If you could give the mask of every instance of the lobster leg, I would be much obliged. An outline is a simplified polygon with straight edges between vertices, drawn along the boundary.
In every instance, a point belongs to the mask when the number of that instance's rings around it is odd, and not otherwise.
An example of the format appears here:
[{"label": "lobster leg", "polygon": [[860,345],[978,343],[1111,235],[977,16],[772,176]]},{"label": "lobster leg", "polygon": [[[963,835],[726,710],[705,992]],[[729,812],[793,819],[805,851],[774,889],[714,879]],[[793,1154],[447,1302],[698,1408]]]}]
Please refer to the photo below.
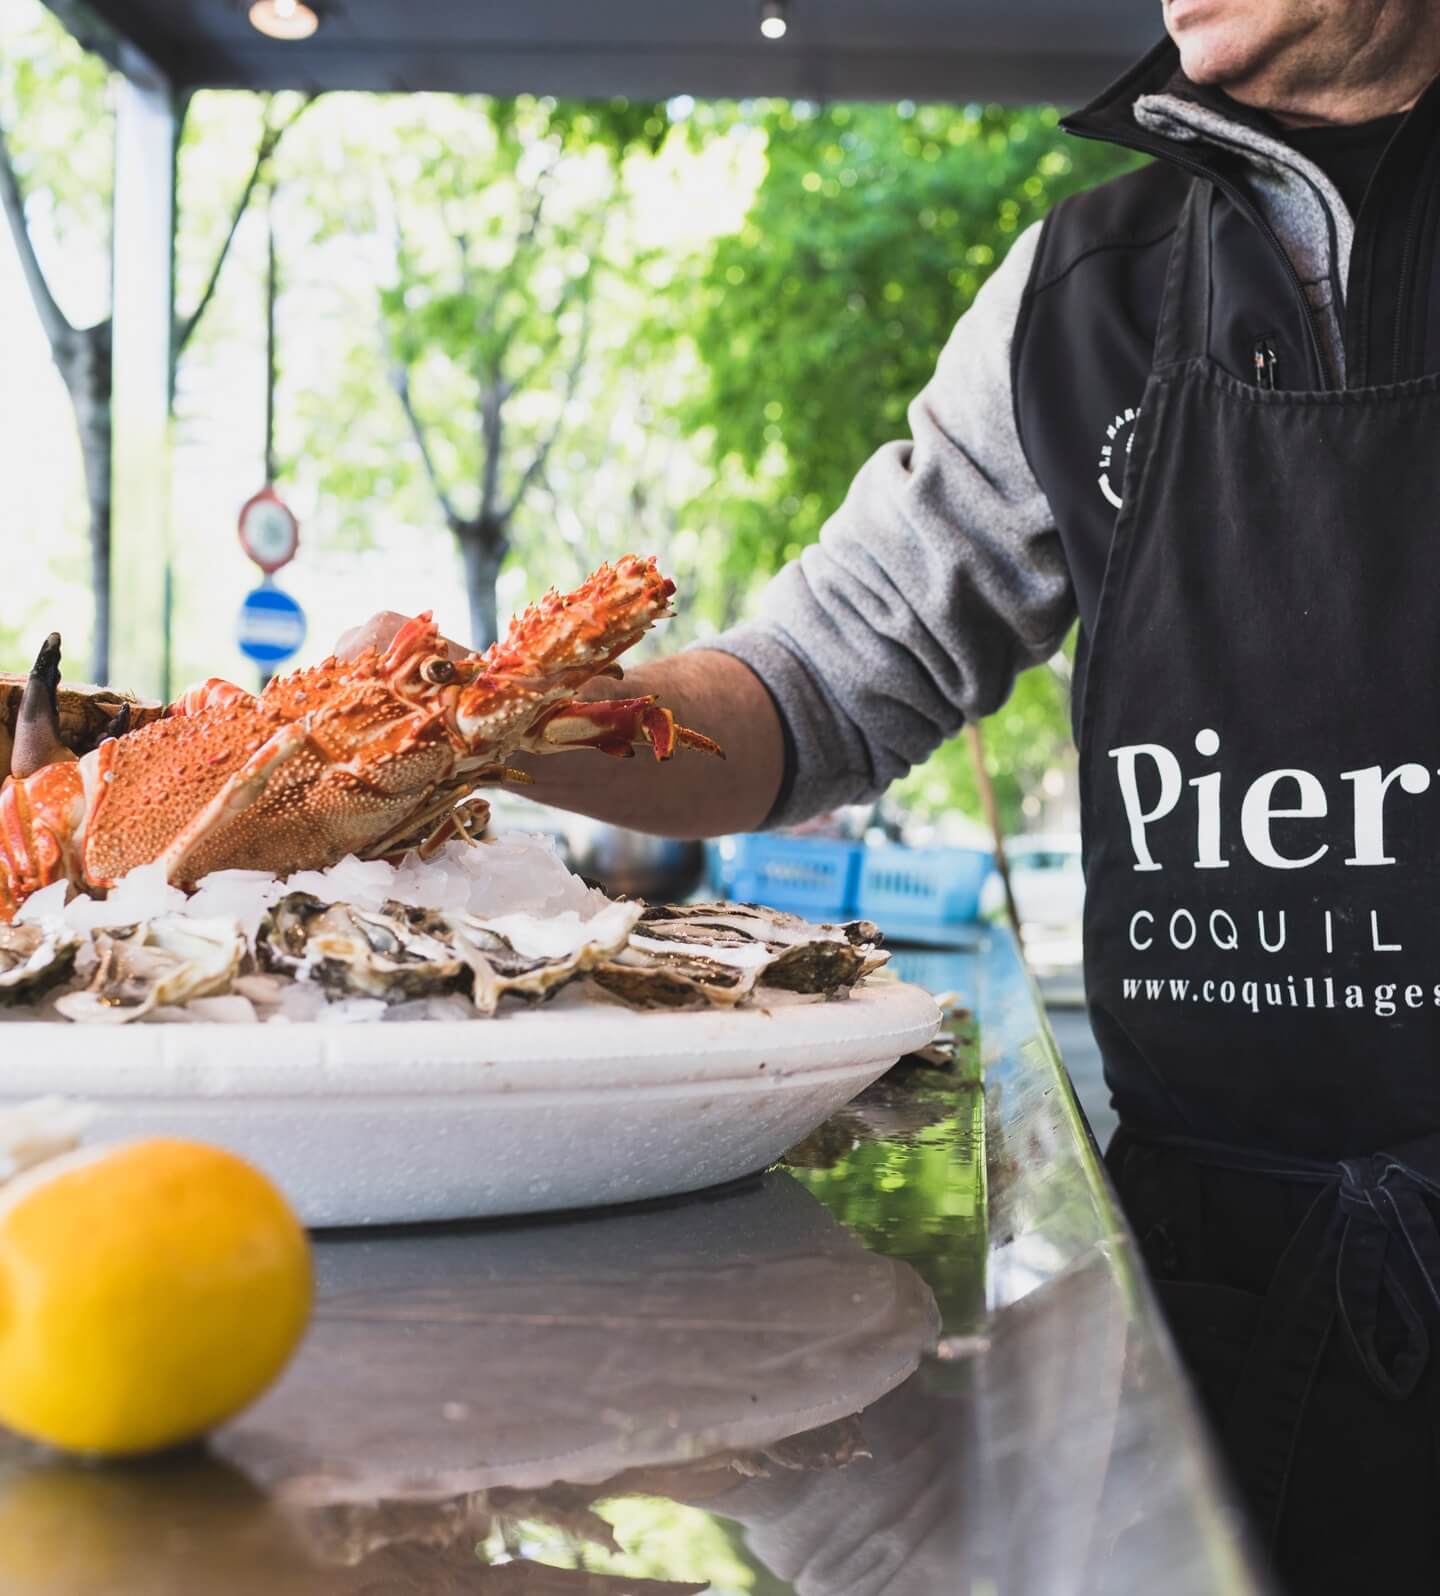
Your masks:
[{"label": "lobster leg", "polygon": [[0,791],[0,923],[10,923],[25,900],[35,892],[62,878],[79,881],[79,850],[86,810],[86,799],[80,766],[73,762],[51,764],[25,781],[11,780]]},{"label": "lobster leg", "polygon": [[451,840],[474,841],[483,835],[489,822],[490,805],[476,794],[457,802],[452,792],[441,796],[439,801],[366,849],[362,858],[382,859],[397,866],[409,852],[415,851],[422,860],[428,860]]},{"label": "lobster leg", "polygon": [[517,748],[531,753],[552,753],[587,747],[617,757],[632,757],[637,746],[650,746],[657,760],[668,760],[680,746],[689,747],[724,758],[723,750],[712,739],[676,723],[673,713],[652,696],[629,699],[585,701],[571,700],[555,705],[533,722]]},{"label": "lobster leg", "polygon": [[254,695],[242,688],[221,678],[213,677],[189,689],[166,710],[167,716],[193,716],[208,708],[215,707],[227,708],[254,702]]},{"label": "lobster leg", "polygon": [[11,774],[19,781],[52,764],[74,762],[78,756],[63,743],[59,720],[58,689],[60,680],[61,640],[59,633],[51,633],[41,648],[26,684],[17,717],[11,761]]}]

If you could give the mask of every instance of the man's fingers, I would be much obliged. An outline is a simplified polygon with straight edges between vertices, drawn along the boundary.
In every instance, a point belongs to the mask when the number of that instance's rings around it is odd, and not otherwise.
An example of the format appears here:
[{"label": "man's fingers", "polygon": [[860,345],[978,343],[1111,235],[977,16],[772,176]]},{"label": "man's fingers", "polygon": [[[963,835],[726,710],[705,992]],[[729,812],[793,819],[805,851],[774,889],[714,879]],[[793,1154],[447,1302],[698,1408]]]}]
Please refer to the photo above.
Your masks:
[{"label": "man's fingers", "polygon": [[[336,657],[342,660],[354,659],[369,649],[385,650],[400,630],[411,618],[395,612],[385,611],[376,614],[360,625],[345,632],[338,640],[335,649]],[[451,659],[458,660],[466,657],[469,651],[460,645],[445,639],[445,647]]]},{"label": "man's fingers", "polygon": [[370,648],[385,649],[406,622],[408,618],[396,612],[378,612],[360,625],[347,630],[336,643],[335,652],[338,658],[345,660],[353,659]]}]

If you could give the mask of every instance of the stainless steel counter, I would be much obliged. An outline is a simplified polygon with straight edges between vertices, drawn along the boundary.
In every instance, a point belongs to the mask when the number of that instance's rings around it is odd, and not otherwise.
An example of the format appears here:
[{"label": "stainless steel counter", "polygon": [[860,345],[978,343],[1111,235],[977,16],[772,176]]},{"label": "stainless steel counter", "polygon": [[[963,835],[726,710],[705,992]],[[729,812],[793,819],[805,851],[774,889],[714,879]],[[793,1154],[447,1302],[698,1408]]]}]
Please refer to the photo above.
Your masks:
[{"label": "stainless steel counter", "polygon": [[722,1191],[675,1203],[546,1220],[329,1235],[316,1242],[319,1301],[311,1336],[278,1387],[203,1450],[137,1467],[92,1469],[0,1442],[0,1588],[7,1596],[392,1595],[427,1592],[533,1593],[893,1596],[1243,1593],[1258,1590],[1154,1308],[1013,946],[997,934],[968,952],[901,957],[902,972],[959,994],[973,1012],[984,1092],[966,1047],[959,1071],[897,1070],[795,1149],[787,1166]]},{"label": "stainless steel counter", "polygon": [[985,1344],[976,1361],[984,1570],[989,1587],[1015,1596],[1163,1592],[1168,1596],[1258,1592],[1266,1588],[1247,1555],[1237,1513],[1220,1477],[1137,1254],[1054,1046],[1036,995],[1008,941],[997,934],[977,958],[989,1132],[989,1232]]}]

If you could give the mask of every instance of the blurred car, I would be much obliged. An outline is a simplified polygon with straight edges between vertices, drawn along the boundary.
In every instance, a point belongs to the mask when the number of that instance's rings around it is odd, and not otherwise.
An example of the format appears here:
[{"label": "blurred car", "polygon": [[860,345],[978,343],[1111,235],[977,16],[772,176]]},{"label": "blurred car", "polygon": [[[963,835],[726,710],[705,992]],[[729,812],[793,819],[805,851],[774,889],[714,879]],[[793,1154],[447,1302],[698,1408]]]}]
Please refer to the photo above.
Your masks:
[{"label": "blurred car", "polygon": [[[1081,841],[1078,833],[1020,835],[1006,841],[1006,853],[1016,905],[1027,947],[1035,942],[1080,939],[1085,885],[1081,869]],[[998,871],[992,871],[981,890],[980,911],[984,918],[1002,917],[1005,912],[1004,889]]]}]

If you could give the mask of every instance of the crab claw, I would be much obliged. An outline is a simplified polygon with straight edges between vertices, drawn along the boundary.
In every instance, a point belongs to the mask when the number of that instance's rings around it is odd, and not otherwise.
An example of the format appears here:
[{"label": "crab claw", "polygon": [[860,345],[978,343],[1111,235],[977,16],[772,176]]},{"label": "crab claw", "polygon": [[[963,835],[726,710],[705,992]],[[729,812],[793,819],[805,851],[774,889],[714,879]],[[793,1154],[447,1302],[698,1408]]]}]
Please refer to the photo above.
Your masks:
[{"label": "crab claw", "polygon": [[60,680],[61,640],[59,633],[51,633],[42,645],[25,687],[17,717],[10,773],[19,781],[50,765],[74,761],[78,756],[62,742],[59,720],[58,689]]},{"label": "crab claw", "polygon": [[123,702],[118,711],[105,726],[99,741],[113,740],[127,735],[131,728],[132,714],[130,702]]}]

